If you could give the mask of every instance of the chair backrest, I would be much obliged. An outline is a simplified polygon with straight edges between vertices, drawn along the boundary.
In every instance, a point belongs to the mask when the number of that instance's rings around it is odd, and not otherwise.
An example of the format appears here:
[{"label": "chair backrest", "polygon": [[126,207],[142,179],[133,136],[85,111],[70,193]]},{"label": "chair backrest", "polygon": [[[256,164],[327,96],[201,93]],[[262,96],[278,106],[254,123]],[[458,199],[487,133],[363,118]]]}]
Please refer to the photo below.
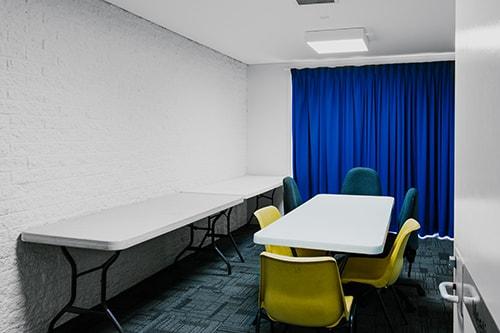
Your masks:
[{"label": "chair backrest", "polygon": [[417,205],[418,193],[415,188],[410,188],[406,193],[398,218],[398,224],[400,229],[406,221],[411,218],[417,219]]},{"label": "chair backrest", "polygon": [[344,179],[341,191],[342,194],[355,195],[368,195],[377,196],[382,194],[381,188],[381,184],[379,176],[377,172],[373,169],[360,167],[356,167],[348,171]]},{"label": "chair backrest", "polygon": [[[407,192],[404,199],[398,218],[398,223],[400,229],[405,221],[411,218],[418,220],[418,191],[414,188],[410,188]],[[407,245],[407,249],[413,250],[413,252],[418,249],[419,241],[417,232],[413,232],[410,236]],[[412,256],[414,261],[414,253]]]},{"label": "chair backrest", "polygon": [[301,205],[303,202],[300,192],[297,185],[295,181],[292,177],[287,177],[283,179],[283,191],[284,213],[286,214]]},{"label": "chair backrest", "polygon": [[384,258],[385,262],[384,277],[383,275],[384,284],[387,286],[394,284],[400,275],[403,267],[403,257],[409,237],[410,237],[411,233],[420,229],[420,224],[416,220],[411,218],[406,221],[401,228],[398,233],[391,250],[388,256]]},{"label": "chair backrest", "polygon": [[347,314],[347,305],[345,300],[338,268],[336,261],[331,257],[289,257],[263,252],[260,256],[260,283],[259,306],[264,309],[269,317],[276,321],[288,324],[309,327],[331,327],[337,325]]},{"label": "chair backrest", "polygon": [[[262,230],[279,219],[281,215],[278,209],[274,206],[268,206],[260,209],[254,212],[254,216],[255,216]],[[265,246],[267,252],[289,256],[294,256],[290,248],[281,246],[269,245]]]}]

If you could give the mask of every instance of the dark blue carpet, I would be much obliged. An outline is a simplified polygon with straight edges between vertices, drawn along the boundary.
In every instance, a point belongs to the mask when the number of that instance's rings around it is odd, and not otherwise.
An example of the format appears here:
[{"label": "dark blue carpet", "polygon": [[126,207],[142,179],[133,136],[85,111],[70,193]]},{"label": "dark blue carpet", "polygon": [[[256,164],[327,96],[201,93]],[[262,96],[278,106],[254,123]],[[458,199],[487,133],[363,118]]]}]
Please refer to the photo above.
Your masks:
[{"label": "dark blue carpet", "polygon": [[[126,332],[156,333],[209,332],[231,333],[240,332],[254,332],[252,322],[255,316],[258,288],[258,259],[263,247],[253,244],[252,236],[256,226],[250,226],[240,229],[234,235],[247,262],[241,263],[229,245],[221,241],[220,246],[233,263],[233,274],[229,277],[225,272],[225,266],[212,251],[201,252],[188,257],[117,296],[110,301],[110,306],[117,315]],[[452,270],[448,266],[448,257],[453,253],[453,242],[444,240],[427,239],[422,240],[412,275],[423,286],[427,293],[425,297],[418,296],[415,289],[403,286],[398,288],[405,293],[416,307],[415,311],[407,314],[409,325],[403,325],[391,293],[385,292],[383,296],[399,332],[452,332],[452,306],[442,301],[438,293],[438,282],[452,279]],[[373,293],[364,298],[358,307],[358,332],[388,332],[388,326]],[[115,332],[109,323],[85,316],[80,316],[60,327],[56,332]],[[289,327],[286,332],[317,332],[315,330],[293,327]],[[263,321],[261,332],[271,332],[269,323]],[[283,332],[286,328],[282,325],[275,325],[275,332]],[[337,332],[345,332],[341,327]]]}]

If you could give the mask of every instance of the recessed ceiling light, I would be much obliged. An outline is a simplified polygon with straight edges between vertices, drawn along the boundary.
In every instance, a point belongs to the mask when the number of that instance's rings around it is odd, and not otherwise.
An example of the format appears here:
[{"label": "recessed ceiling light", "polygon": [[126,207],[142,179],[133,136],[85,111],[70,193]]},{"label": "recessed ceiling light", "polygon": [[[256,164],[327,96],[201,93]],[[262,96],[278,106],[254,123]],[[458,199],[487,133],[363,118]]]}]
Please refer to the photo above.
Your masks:
[{"label": "recessed ceiling light", "polygon": [[366,37],[366,33],[364,28],[351,28],[347,29],[328,30],[316,31],[312,31],[306,32],[305,37],[306,43],[319,54],[345,53],[358,52],[364,52],[368,51],[368,41]]}]

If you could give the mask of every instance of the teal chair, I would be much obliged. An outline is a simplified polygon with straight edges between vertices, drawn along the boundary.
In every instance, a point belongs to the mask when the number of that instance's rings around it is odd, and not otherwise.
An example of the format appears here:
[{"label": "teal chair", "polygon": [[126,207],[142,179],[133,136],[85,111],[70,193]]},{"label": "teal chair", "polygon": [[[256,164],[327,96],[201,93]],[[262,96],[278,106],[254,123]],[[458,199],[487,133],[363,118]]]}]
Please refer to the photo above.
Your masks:
[{"label": "teal chair", "polygon": [[[418,211],[418,193],[415,188],[411,188],[406,192],[403,203],[398,216],[398,225],[399,231],[403,225],[409,218],[417,219]],[[411,273],[412,264],[414,263],[417,249],[418,249],[418,232],[413,232],[410,236],[407,244],[404,257],[408,260],[409,264],[409,277]],[[389,252],[396,238],[397,234],[389,233],[387,237],[383,253],[376,256],[381,257],[385,257]]]},{"label": "teal chair", "polygon": [[295,181],[292,177],[287,177],[283,179],[283,192],[284,210],[285,215],[302,204],[303,202],[299,189]]},{"label": "teal chair", "polygon": [[[398,219],[400,229],[406,219],[412,218],[417,219],[418,215],[418,193],[415,188],[411,188],[407,191]],[[409,265],[408,274],[409,278],[411,274],[412,265],[415,260],[416,254],[419,244],[418,232],[413,232],[410,236],[407,245],[405,253],[405,257],[408,261]]]},{"label": "teal chair", "polygon": [[[425,291],[421,285],[415,280],[410,280],[411,276],[412,266],[415,260],[419,244],[418,232],[416,231],[410,235],[404,255],[405,258],[408,262],[408,266],[407,279],[400,278],[397,283],[397,285],[415,288],[417,292],[420,296],[425,296]],[[400,229],[405,220],[403,219],[412,218],[416,219],[418,214],[418,193],[415,188],[411,188],[407,191],[398,219]],[[398,293],[405,303],[408,310],[415,310],[415,306],[410,301],[407,296],[397,289]],[[396,237],[392,236],[387,240],[393,242],[391,239]]]},{"label": "teal chair", "polygon": [[377,172],[373,169],[360,167],[356,167],[348,171],[344,179],[341,191],[342,194],[353,195],[367,195],[378,196],[382,194],[381,188],[381,184],[379,176]]}]

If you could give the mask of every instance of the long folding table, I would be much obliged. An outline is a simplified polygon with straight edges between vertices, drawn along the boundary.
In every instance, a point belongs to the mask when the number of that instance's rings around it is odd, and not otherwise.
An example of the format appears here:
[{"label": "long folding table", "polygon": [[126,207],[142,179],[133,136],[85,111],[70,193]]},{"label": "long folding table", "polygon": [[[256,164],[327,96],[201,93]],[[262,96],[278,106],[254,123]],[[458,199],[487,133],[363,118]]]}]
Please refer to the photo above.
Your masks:
[{"label": "long folding table", "polygon": [[[277,189],[282,186],[283,176],[274,176],[252,175],[247,175],[206,185],[187,188],[182,191],[187,192],[220,194],[235,195],[240,196],[246,200],[255,197],[256,199],[256,206],[258,209],[260,200],[265,199],[269,199],[271,204],[274,204],[274,197]],[[252,220],[253,214],[248,221],[248,223]],[[270,191],[272,191],[270,195],[265,194]]]},{"label": "long folding table", "polygon": [[[214,194],[233,195],[238,196],[246,200],[256,196],[256,208],[259,208],[259,201],[263,199],[268,199],[273,205],[275,192],[282,184],[282,177],[274,176],[244,175],[246,176],[243,176],[206,185],[182,189],[186,193],[195,193]],[[201,228],[190,224],[191,234],[190,244],[179,254],[178,258],[185,252],[189,250],[198,250],[191,245],[193,241],[195,232]],[[232,237],[230,235],[230,239],[241,261],[244,262],[244,259]],[[229,217],[228,219],[227,230],[230,230]],[[270,196],[265,193],[272,191]],[[251,216],[247,223],[247,224],[251,222]],[[230,269],[230,265],[227,261],[229,271]]]},{"label": "long folding table", "polygon": [[[107,316],[119,332],[124,332],[118,321],[107,305],[107,274],[110,267],[117,259],[121,251],[169,232],[191,224],[205,218],[209,218],[209,226],[205,229],[207,237],[212,237],[212,246],[226,263],[230,273],[230,266],[228,261],[216,246],[214,236],[228,236],[215,234],[215,222],[224,215],[229,218],[232,208],[243,202],[241,196],[218,194],[196,193],[175,193],[163,197],[125,206],[107,209],[97,213],[28,229],[21,234],[22,241],[49,245],[60,246],[63,254],[71,268],[71,283],[70,298],[68,302],[55,316],[50,323],[48,332],[52,332],[59,319],[66,313],[82,314],[87,313],[103,315]],[[101,269],[100,291],[100,309],[96,310],[83,308],[73,305],[76,299],[78,278]],[[103,264],[83,271],[79,271],[76,263],[68,248],[72,247],[106,251],[113,253]]]}]

